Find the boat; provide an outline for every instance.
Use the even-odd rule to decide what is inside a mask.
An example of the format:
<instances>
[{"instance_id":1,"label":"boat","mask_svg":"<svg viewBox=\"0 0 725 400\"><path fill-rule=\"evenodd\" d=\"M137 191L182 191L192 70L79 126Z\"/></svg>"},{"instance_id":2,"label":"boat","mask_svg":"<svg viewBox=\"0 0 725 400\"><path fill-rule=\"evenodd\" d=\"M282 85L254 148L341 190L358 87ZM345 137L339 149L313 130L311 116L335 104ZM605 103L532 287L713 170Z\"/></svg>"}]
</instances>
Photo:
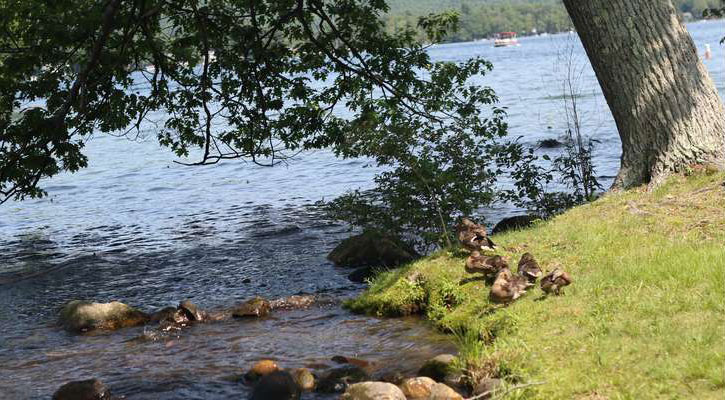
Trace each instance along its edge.
<instances>
[{"instance_id":1,"label":"boat","mask_svg":"<svg viewBox=\"0 0 725 400\"><path fill-rule=\"evenodd\" d=\"M519 43L516 36L517 36L516 32L501 32L495 35L494 47L503 47L514 46L519 45Z\"/></svg>"}]
</instances>

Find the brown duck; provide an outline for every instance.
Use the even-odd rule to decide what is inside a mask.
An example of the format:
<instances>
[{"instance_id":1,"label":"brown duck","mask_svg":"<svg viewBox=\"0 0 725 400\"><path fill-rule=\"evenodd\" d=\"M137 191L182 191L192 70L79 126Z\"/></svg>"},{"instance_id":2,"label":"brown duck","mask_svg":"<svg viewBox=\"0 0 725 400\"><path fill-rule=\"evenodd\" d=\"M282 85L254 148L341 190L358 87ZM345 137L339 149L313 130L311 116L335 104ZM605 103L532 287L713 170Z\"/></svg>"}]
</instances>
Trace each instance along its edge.
<instances>
[{"instance_id":1,"label":"brown duck","mask_svg":"<svg viewBox=\"0 0 725 400\"><path fill-rule=\"evenodd\" d=\"M531 253L527 252L522 255L522 256L518 264L518 274L522 276L527 278L529 282L533 283L537 282L535 281L542 276L542 271L539 266L537 262Z\"/></svg>"},{"instance_id":2,"label":"brown duck","mask_svg":"<svg viewBox=\"0 0 725 400\"><path fill-rule=\"evenodd\" d=\"M488 276L497 274L501 269L508 268L508 264L505 258L498 255L494 256L489 256L481 255L479 251L474 250L466 260L465 267L465 271L470 274L479 273Z\"/></svg>"},{"instance_id":3,"label":"brown duck","mask_svg":"<svg viewBox=\"0 0 725 400\"><path fill-rule=\"evenodd\" d=\"M526 289L531 285L525 277L515 275L507 268L503 268L498 274L489 294L490 300L495 303L502 303L506 304L515 300L525 293Z\"/></svg>"},{"instance_id":4,"label":"brown duck","mask_svg":"<svg viewBox=\"0 0 725 400\"><path fill-rule=\"evenodd\" d=\"M553 293L559 295L562 288L571 284L572 280L571 276L567 273L559 268L556 268L541 279L541 289L547 294Z\"/></svg>"},{"instance_id":5,"label":"brown duck","mask_svg":"<svg viewBox=\"0 0 725 400\"><path fill-rule=\"evenodd\" d=\"M468 250L473 251L488 250L492 251L498 247L488 237L486 229L483 225L476 224L468 218L463 218L457 227L458 233L458 238L461 245Z\"/></svg>"}]
</instances>

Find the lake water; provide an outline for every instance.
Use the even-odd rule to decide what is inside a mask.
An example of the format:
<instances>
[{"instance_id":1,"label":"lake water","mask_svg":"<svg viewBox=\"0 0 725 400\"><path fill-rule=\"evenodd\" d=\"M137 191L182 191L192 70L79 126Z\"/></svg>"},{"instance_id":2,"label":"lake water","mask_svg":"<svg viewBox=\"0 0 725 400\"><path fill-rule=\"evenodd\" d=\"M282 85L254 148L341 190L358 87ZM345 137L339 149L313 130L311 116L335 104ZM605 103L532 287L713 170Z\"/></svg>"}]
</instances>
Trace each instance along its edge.
<instances>
[{"instance_id":1,"label":"lake water","mask_svg":"<svg viewBox=\"0 0 725 400\"><path fill-rule=\"evenodd\" d=\"M149 311L188 299L207 309L231 305L258 294L271 298L301 293L324 294L342 298L357 294L362 287L346 280L347 270L336 269L324 257L348 233L347 227L326 220L309 205L359 187L369 187L376 170L362 160L339 160L325 150L303 154L286 166L266 168L236 160L211 167L185 167L173 163L174 156L161 147L152 139L134 141L98 135L86 145L90 166L74 175L64 174L43 183L50 197L0 206L0 377L0 399L48 398L63 382L95 376L105 381L115 392L133 399L222 399L245 396L249 388L225 379L261 357L272 357L288 368L327 362L334 354L364 358L392 368L412 371L428 356L451 350L451 342L413 320L386 320L350 315L336 304L276 314L272 318L251 322L231 321L201 325L184 330L179 338L147 342L127 341L143 333L143 328L129 329L106 335L76 336L60 331L54 324L59 306L70 299L119 300ZM495 70L480 81L494 88L508 111L511 136L523 136L522 142L533 145L546 138L555 138L565 130L561 83L564 71L556 68L558 54L574 42L574 58L583 64L580 104L586 133L600 141L593 157L601 183L609 186L619 166L620 146L614 123L576 36L564 34L521 39L521 46L494 49L489 41L434 46L429 52L434 60L463 60L479 55L493 62ZM700 22L688 26L702 55L705 43L711 44L714 58L705 62L721 94L725 93L725 53L718 41L725 33L725 22ZM520 211L504 204L483 211L489 223Z\"/></svg>"}]
</instances>

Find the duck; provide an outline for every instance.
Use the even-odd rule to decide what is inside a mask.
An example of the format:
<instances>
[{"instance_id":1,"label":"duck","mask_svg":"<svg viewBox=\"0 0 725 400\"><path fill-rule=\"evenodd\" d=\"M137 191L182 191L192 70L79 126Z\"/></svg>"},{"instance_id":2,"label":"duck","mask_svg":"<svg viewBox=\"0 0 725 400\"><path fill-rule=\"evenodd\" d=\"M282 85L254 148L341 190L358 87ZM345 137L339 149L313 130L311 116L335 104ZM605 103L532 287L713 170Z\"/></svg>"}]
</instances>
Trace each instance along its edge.
<instances>
[{"instance_id":1,"label":"duck","mask_svg":"<svg viewBox=\"0 0 725 400\"><path fill-rule=\"evenodd\" d=\"M478 250L474 250L466 260L465 267L465 271L470 274L479 273L487 276L496 274L501 270L508 267L508 263L504 257L498 255L494 256L490 256L482 255Z\"/></svg>"},{"instance_id":2,"label":"duck","mask_svg":"<svg viewBox=\"0 0 725 400\"><path fill-rule=\"evenodd\" d=\"M486 229L483 225L477 224L467 218L463 218L458 225L457 229L458 231L458 238L461 245L470 252L483 250L494 251L497 247L489 237L488 237Z\"/></svg>"},{"instance_id":3,"label":"duck","mask_svg":"<svg viewBox=\"0 0 725 400\"><path fill-rule=\"evenodd\" d=\"M531 253L527 252L522 255L522 256L518 264L518 274L527 278L529 282L533 283L537 282L535 281L542 276L542 271L534 257Z\"/></svg>"},{"instance_id":4,"label":"duck","mask_svg":"<svg viewBox=\"0 0 725 400\"><path fill-rule=\"evenodd\" d=\"M525 277L515 275L507 268L503 268L498 274L489 293L489 299L495 303L507 304L512 302L522 296L531 285Z\"/></svg>"},{"instance_id":5,"label":"duck","mask_svg":"<svg viewBox=\"0 0 725 400\"><path fill-rule=\"evenodd\" d=\"M571 284L572 280L571 276L560 268L556 268L541 279L541 288L547 295L553 293L557 295L561 295L561 290L562 288Z\"/></svg>"}]
</instances>

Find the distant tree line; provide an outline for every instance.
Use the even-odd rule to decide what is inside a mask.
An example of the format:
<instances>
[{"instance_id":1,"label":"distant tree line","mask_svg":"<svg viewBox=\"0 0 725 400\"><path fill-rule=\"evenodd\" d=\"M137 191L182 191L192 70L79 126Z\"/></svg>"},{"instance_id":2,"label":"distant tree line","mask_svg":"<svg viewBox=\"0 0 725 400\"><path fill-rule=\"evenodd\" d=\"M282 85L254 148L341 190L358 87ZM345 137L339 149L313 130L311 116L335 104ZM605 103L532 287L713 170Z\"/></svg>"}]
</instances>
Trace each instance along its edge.
<instances>
[{"instance_id":1,"label":"distant tree line","mask_svg":"<svg viewBox=\"0 0 725 400\"><path fill-rule=\"evenodd\" d=\"M496 32L513 31L522 36L537 33L554 33L572 29L572 24L561 0L511 0L507 1L497 0L389 0L390 12L383 17L387 30L391 32L407 27L415 27L420 16L445 10L456 10L460 16L459 30L449 34L444 40L451 42L474 40L493 36ZM682 13L690 13L695 20L701 18L704 11L719 4L721 0L674 0L675 4Z\"/></svg>"}]
</instances>

